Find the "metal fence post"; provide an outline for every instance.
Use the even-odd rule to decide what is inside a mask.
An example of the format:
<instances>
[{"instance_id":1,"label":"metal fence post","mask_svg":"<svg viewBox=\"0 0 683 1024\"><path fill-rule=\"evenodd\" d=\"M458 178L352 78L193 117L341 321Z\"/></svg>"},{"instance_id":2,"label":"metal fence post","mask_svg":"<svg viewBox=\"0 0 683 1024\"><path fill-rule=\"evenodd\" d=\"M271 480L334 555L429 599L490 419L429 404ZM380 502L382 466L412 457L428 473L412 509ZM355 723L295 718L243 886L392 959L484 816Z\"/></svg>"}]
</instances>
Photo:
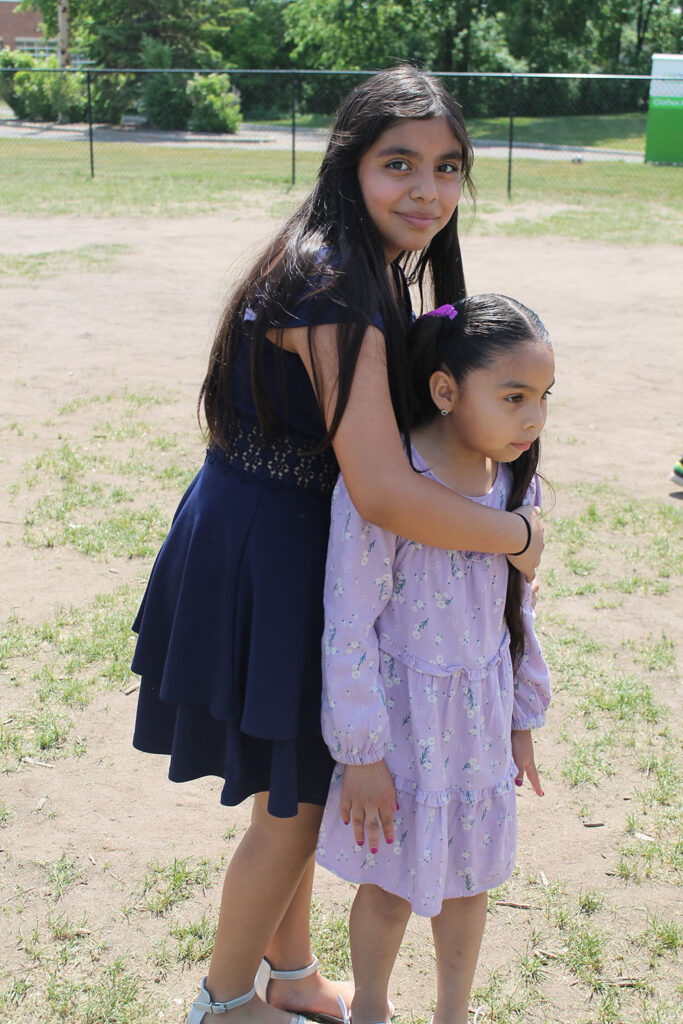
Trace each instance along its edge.
<instances>
[{"instance_id":1,"label":"metal fence post","mask_svg":"<svg viewBox=\"0 0 683 1024\"><path fill-rule=\"evenodd\" d=\"M296 76L294 72L291 77L291 169L291 183L294 187L296 175Z\"/></svg>"},{"instance_id":2,"label":"metal fence post","mask_svg":"<svg viewBox=\"0 0 683 1024\"><path fill-rule=\"evenodd\" d=\"M92 111L91 88L91 75L89 70L86 71L87 93L87 107L88 113L89 135L90 164L91 178L94 178L94 162L93 139L93 126Z\"/></svg>"},{"instance_id":3,"label":"metal fence post","mask_svg":"<svg viewBox=\"0 0 683 1024\"><path fill-rule=\"evenodd\" d=\"M508 168L507 191L508 200L511 198L512 164L513 152L514 120L515 90L515 77L513 74L510 81L509 116L509 137Z\"/></svg>"}]
</instances>

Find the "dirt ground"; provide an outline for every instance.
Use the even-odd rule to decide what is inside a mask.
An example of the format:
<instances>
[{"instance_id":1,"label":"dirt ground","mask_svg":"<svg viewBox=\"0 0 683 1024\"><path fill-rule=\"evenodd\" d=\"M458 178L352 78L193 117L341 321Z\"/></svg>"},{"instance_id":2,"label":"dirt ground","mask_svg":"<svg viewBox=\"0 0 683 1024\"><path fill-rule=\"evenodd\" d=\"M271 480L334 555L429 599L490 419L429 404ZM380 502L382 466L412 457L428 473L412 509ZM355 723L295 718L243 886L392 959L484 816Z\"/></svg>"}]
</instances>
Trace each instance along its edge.
<instances>
[{"instance_id":1,"label":"dirt ground","mask_svg":"<svg viewBox=\"0 0 683 1024\"><path fill-rule=\"evenodd\" d=\"M61 606L83 605L127 581L142 591L152 560L87 557L66 547L28 548L21 540L28 495L21 490L9 500L9 484L22 482L25 463L57 441L54 408L81 395L109 390L168 394L164 424L202 454L193 414L213 326L232 279L276 223L246 209L242 214L168 220L0 218L2 253L23 255L95 245L124 246L105 274L74 266L52 277L0 279L0 403L2 502L0 513L0 618L31 624L51 619ZM666 478L683 447L681 292L683 253L680 248L590 245L552 238L513 239L472 233L463 243L469 291L502 291L537 309L550 329L556 350L557 376L546 435L543 469L559 492L580 481L610 483L636 498L655 498L681 509L682 496ZM12 970L26 964L26 954L17 951L16 934L40 918L40 864L68 850L78 855L82 882L63 899L63 912L105 932L110 949L127 952L144 976L146 948L163 927L158 920L113 913L122 901L122 881L141 877L150 861L181 857L220 859L235 847L223 837L229 823L240 833L248 818L249 808L221 809L216 779L175 786L166 781L165 759L135 753L130 745L136 695L116 692L103 695L78 716L77 731L88 741L86 757L60 759L51 770L28 764L0 778L1 799L15 810L11 826L0 833L1 895L0 944L9 950ZM600 813L604 827L588 829L567 805L567 786L550 782L545 800L534 803L526 788L519 796L521 873L565 880L568 886L611 886L606 867L610 846L623 829L624 807L619 778L602 787ZM395 978L394 993L400 1012L424 1017L435 989L425 922L414 921ZM655 633L681 634L680 588L673 599L638 602L632 616L587 617L581 626L624 639ZM519 909L500 907L486 934L477 982L510 956ZM662 885L612 892L616 931L642 903L670 912L677 890ZM149 1019L178 1020L202 970L171 973L163 984L163 1010ZM328 906L345 906L351 887L319 870L315 889ZM557 724L540 738L540 759L552 764ZM569 995L557 998L569 1021L584 1019ZM681 694L673 690L658 696L680 716ZM216 881L204 900L210 914L220 899ZM18 905L11 902L17 888L39 891ZM10 430L12 423L31 424L31 432ZM168 494L169 517L179 495Z\"/></svg>"}]
</instances>

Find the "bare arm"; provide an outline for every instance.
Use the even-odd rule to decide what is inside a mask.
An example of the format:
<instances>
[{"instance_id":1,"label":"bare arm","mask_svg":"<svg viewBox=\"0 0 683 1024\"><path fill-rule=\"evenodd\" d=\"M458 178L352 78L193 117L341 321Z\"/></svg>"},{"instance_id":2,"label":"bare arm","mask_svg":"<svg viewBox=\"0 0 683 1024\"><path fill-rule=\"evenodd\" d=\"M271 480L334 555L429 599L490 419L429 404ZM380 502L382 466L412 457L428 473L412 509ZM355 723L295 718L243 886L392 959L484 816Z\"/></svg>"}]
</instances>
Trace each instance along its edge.
<instances>
[{"instance_id":1,"label":"bare arm","mask_svg":"<svg viewBox=\"0 0 683 1024\"><path fill-rule=\"evenodd\" d=\"M391 402L383 334L372 326L367 330L358 361L348 402L332 443L352 501L363 517L376 525L417 542L440 548L499 553L517 552L526 544L527 530L517 515L484 507L413 471L406 458ZM314 340L317 370L323 393L323 407L329 424L336 402L337 361L335 325L323 325L315 329ZM525 509L532 522L532 542L527 552L513 563L531 579L543 547L543 527L534 510ZM288 351L297 351L313 380L307 328L295 328L284 331L283 342Z\"/></svg>"}]
</instances>

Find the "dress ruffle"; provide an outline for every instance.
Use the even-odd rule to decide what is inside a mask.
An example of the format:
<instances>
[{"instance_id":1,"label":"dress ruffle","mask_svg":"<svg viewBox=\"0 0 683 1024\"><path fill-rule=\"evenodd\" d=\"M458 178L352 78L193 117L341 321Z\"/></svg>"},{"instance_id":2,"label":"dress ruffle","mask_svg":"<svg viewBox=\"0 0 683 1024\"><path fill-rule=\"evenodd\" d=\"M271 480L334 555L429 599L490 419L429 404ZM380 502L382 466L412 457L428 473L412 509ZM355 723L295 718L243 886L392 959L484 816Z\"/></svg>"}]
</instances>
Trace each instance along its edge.
<instances>
[{"instance_id":1,"label":"dress ruffle","mask_svg":"<svg viewBox=\"0 0 683 1024\"><path fill-rule=\"evenodd\" d=\"M399 659L402 663L416 671L441 678L465 674L470 681L483 681L500 662L502 657L509 648L509 636L506 630L497 650L483 664L475 666L466 664L462 662L452 663L440 663L436 661L428 661L410 653L407 649L407 645L385 633L379 634L378 645L380 652L389 656Z\"/></svg>"},{"instance_id":2,"label":"dress ruffle","mask_svg":"<svg viewBox=\"0 0 683 1024\"><path fill-rule=\"evenodd\" d=\"M512 791L514 785L513 781L517 773L516 765L511 764L506 775L496 783L477 789L466 789L453 785L440 790L430 790L420 787L413 779L409 779L399 774L394 774L394 783L397 791L411 794L417 803L427 807L443 807L455 802L472 806L478 802L503 795Z\"/></svg>"},{"instance_id":3,"label":"dress ruffle","mask_svg":"<svg viewBox=\"0 0 683 1024\"><path fill-rule=\"evenodd\" d=\"M344 879L360 884L374 884L408 901L417 914L432 917L441 912L443 900L472 896L502 884L510 875L514 867L517 831L514 788L471 806L455 801L435 807L422 804L410 793L402 791L399 796L400 809L394 816L394 843L388 846L381 837L377 855L355 844L351 827L343 824L339 811L342 770L338 767L334 772L316 855L319 863Z\"/></svg>"},{"instance_id":4,"label":"dress ruffle","mask_svg":"<svg viewBox=\"0 0 683 1024\"><path fill-rule=\"evenodd\" d=\"M220 461L207 459L179 506L171 530L157 558L134 628L139 634L132 667L142 678L134 745L143 751L170 754L169 778L179 782L209 774L225 777L222 801L233 805L257 790L270 790L270 813L282 816L296 815L297 802L306 786L317 798L306 802L323 803L333 762L320 736L320 701L321 673L319 639L323 630L322 587L330 507L322 496L272 486L272 482L251 480L226 470ZM312 747L312 782L302 781L298 767L300 745Z\"/></svg>"}]
</instances>

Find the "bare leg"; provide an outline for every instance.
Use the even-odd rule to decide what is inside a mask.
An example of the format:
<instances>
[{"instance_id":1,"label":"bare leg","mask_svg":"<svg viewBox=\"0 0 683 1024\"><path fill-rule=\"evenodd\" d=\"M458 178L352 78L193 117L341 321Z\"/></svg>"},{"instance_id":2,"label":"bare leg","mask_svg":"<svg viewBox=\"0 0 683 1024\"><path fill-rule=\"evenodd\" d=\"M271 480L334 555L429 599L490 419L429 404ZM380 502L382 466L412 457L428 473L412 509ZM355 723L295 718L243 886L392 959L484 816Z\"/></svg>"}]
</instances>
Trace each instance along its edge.
<instances>
[{"instance_id":1,"label":"bare leg","mask_svg":"<svg viewBox=\"0 0 683 1024\"><path fill-rule=\"evenodd\" d=\"M487 903L487 892L470 897L444 900L440 914L431 919L437 962L437 1001L433 1019L435 1024L467 1024L469 998L486 921Z\"/></svg>"},{"instance_id":2,"label":"bare leg","mask_svg":"<svg viewBox=\"0 0 683 1024\"><path fill-rule=\"evenodd\" d=\"M353 1024L376 1024L389 1021L389 1010L387 996L389 980L411 912L410 903L371 884L360 884L350 915L350 946L354 973L355 991L352 1006Z\"/></svg>"},{"instance_id":3,"label":"bare leg","mask_svg":"<svg viewBox=\"0 0 683 1024\"><path fill-rule=\"evenodd\" d=\"M229 865L224 883L217 933L208 974L207 986L214 1001L227 1001L249 991L263 955L285 915L309 866L316 844L322 812L322 807L302 803L295 818L275 818L267 812L267 794L262 793L255 796L251 823ZM255 998L248 1003L225 1014L211 1015L211 1024L220 1024L229 1018L230 1024L287 1024L289 1016Z\"/></svg>"},{"instance_id":4,"label":"bare leg","mask_svg":"<svg viewBox=\"0 0 683 1024\"><path fill-rule=\"evenodd\" d=\"M311 857L296 891L266 951L266 957L275 970L297 970L313 962L313 953L310 940L310 911L315 862ZM337 997L340 993L348 1006L353 996L353 986L348 983L330 981L317 972L305 978L291 981L275 979L271 981L268 992L268 1000L272 1005L300 1013L311 1012L320 1012L335 1016L340 1015Z\"/></svg>"}]
</instances>

